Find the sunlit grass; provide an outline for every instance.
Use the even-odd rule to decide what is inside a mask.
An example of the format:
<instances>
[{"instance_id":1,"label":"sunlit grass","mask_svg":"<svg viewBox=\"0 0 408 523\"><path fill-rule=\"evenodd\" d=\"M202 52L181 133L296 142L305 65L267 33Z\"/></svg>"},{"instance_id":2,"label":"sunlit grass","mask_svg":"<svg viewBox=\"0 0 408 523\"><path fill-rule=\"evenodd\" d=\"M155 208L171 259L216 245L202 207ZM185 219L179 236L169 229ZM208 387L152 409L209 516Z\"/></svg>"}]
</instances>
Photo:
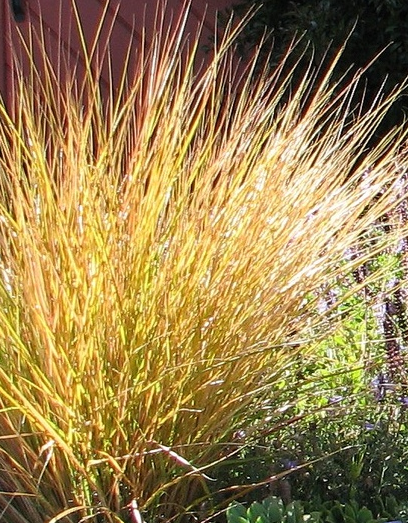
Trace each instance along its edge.
<instances>
[{"instance_id":1,"label":"sunlit grass","mask_svg":"<svg viewBox=\"0 0 408 523\"><path fill-rule=\"evenodd\" d=\"M356 79L341 90L330 85L330 73L309 98L310 73L294 91L289 102L282 102L289 78L278 80L279 70L257 80L250 75L231 83L230 38L219 44L209 65L197 75L194 69L194 50L182 49L182 23L176 39L158 31L150 49L140 50L137 73L104 103L90 59L84 83L74 90L74 80L60 84L50 64L37 78L34 68L28 85L22 77L15 116L1 106L0 142L1 156L0 240L1 265L0 310L1 493L2 516L10 522L76 521L99 514L107 521L135 520L138 508L169 517L181 514L211 490L210 466L223 457L222 449L264 398L274 394L274 385L299 354L306 356L311 332L321 335L320 318L309 298L338 273L350 270L360 259L340 264L347 249L359 242L360 234L396 202L393 188L405 158L403 130L388 136L373 151L361 154L393 98L375 105L367 115L349 119ZM383 235L370 253L362 249L361 260L397 237L390 237Z\"/></svg>"}]
</instances>

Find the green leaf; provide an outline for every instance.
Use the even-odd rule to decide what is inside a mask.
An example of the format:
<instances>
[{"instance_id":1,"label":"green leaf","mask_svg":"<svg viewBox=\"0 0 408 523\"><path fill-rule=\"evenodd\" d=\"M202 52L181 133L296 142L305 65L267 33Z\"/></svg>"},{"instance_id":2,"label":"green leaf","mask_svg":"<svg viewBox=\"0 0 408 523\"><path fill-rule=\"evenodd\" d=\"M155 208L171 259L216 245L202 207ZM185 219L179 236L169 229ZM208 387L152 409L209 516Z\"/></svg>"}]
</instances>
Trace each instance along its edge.
<instances>
[{"instance_id":1,"label":"green leaf","mask_svg":"<svg viewBox=\"0 0 408 523\"><path fill-rule=\"evenodd\" d=\"M266 509L268 523L281 523L283 519L284 506L282 500L275 497L271 497L266 499L263 503Z\"/></svg>"},{"instance_id":2,"label":"green leaf","mask_svg":"<svg viewBox=\"0 0 408 523\"><path fill-rule=\"evenodd\" d=\"M264 506L257 502L253 502L250 506L247 511L248 520L253 523L261 523L263 520L266 523L267 519L267 512ZM260 518L261 518L261 522L256 521Z\"/></svg>"},{"instance_id":3,"label":"green leaf","mask_svg":"<svg viewBox=\"0 0 408 523\"><path fill-rule=\"evenodd\" d=\"M365 507L363 507L359 510L358 514L358 518L357 516L358 523L368 523L374 520L373 515L371 511Z\"/></svg>"},{"instance_id":4,"label":"green leaf","mask_svg":"<svg viewBox=\"0 0 408 523\"><path fill-rule=\"evenodd\" d=\"M351 502L345 505L344 510L345 519L347 518L351 521L356 522L358 518L358 507L355 503Z\"/></svg>"},{"instance_id":5,"label":"green leaf","mask_svg":"<svg viewBox=\"0 0 408 523\"><path fill-rule=\"evenodd\" d=\"M330 511L330 515L332 516L332 522L335 523L342 523L345 521L343 507L338 503L332 507Z\"/></svg>"},{"instance_id":6,"label":"green leaf","mask_svg":"<svg viewBox=\"0 0 408 523\"><path fill-rule=\"evenodd\" d=\"M398 513L399 507L395 497L393 496L388 496L385 501L385 509L386 511L394 516Z\"/></svg>"},{"instance_id":7,"label":"green leaf","mask_svg":"<svg viewBox=\"0 0 408 523\"><path fill-rule=\"evenodd\" d=\"M310 523L321 523L322 521L322 516L321 512L317 511L314 511L309 514L305 514L303 517L303 521Z\"/></svg>"},{"instance_id":8,"label":"green leaf","mask_svg":"<svg viewBox=\"0 0 408 523\"><path fill-rule=\"evenodd\" d=\"M227 510L227 519L228 523L248 523L247 512L245 508L242 504L235 502L229 506Z\"/></svg>"},{"instance_id":9,"label":"green leaf","mask_svg":"<svg viewBox=\"0 0 408 523\"><path fill-rule=\"evenodd\" d=\"M301 504L298 502L292 502L287 506L286 511L286 522L289 523L298 523L302 521L303 521L303 510Z\"/></svg>"}]
</instances>

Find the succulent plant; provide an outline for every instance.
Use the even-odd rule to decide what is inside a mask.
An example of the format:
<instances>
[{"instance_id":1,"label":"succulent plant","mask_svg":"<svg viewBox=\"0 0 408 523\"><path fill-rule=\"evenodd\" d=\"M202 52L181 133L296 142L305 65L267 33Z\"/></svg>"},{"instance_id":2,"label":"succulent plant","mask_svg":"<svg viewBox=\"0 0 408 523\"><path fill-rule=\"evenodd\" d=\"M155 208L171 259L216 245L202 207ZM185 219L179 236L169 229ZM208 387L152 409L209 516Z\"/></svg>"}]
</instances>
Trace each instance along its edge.
<instances>
[{"instance_id":1,"label":"succulent plant","mask_svg":"<svg viewBox=\"0 0 408 523\"><path fill-rule=\"evenodd\" d=\"M302 523L304 522L317 523L321 521L319 512L313 512L310 514L304 514L303 504L299 501L295 501L285 505L281 499L272 495L261 502L254 502L247 507L240 503L235 502L231 504L227 511L227 517L228 523Z\"/></svg>"},{"instance_id":2,"label":"succulent plant","mask_svg":"<svg viewBox=\"0 0 408 523\"><path fill-rule=\"evenodd\" d=\"M227 522L230 523L345 523L386 523L389 518L385 517L380 518L376 516L366 506L361 506L354 500L344 504L338 501L323 503L318 510L308 512L304 509L306 504L298 500L285 505L281 498L271 496L260 502L254 502L248 506L235 502L230 505L227 511ZM393 514L399 513L394 506Z\"/></svg>"}]
</instances>

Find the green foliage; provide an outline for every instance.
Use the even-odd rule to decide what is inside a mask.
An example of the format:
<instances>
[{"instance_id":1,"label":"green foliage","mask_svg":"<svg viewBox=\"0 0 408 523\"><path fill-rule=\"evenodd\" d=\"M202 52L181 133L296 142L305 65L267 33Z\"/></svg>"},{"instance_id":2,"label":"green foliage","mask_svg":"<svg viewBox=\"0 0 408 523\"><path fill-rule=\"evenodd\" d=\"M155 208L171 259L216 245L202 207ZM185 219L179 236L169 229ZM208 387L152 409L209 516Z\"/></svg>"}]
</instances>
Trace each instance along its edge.
<instances>
[{"instance_id":1,"label":"green foliage","mask_svg":"<svg viewBox=\"0 0 408 523\"><path fill-rule=\"evenodd\" d=\"M345 504L342 504L338 502L331 503L322 508L321 513L321 519L326 523L384 523L387 519L374 517L371 511L365 507L361 507L353 500Z\"/></svg>"},{"instance_id":2,"label":"green foliage","mask_svg":"<svg viewBox=\"0 0 408 523\"><path fill-rule=\"evenodd\" d=\"M386 297L387 279L391 280L400 270L398 259L389 252L380 258L388 269L382 281L370 282L364 291L352 295L326 317L331 323L339 313L342 319L337 330L322 342L317 343L307 365L298 362L293 365L280 392L280 400L286 402L284 417L287 424L278 431L272 427L268 430L268 422L273 416L273 402L264 406L266 416L258 421L264 428L264 437L252 440L249 433L241 455L242 463L233 464L235 482L244 484L261 482L265 486L251 495L246 494L245 500L249 502L267 494L268 490L291 499L307 500L308 511L317 510L323 503L338 500L345 502L354 501L372 511L375 516L387 516L383 503L392 493L399 504L405 501L407 478L408 443L406 395L405 382L381 380L390 370L383 335L376 317L374 304L379 304ZM338 283L336 291L337 299L351 287L353 278ZM269 484L263 483L268 476L272 479ZM290 385L292 380L296 385L296 392ZM401 377L407 376L403 366Z\"/></svg>"},{"instance_id":3,"label":"green foliage","mask_svg":"<svg viewBox=\"0 0 408 523\"><path fill-rule=\"evenodd\" d=\"M316 523L320 522L320 515L317 513L305 514L301 503L297 501L285 505L279 497L272 496L265 499L260 503L255 501L247 508L241 503L234 503L229 506L227 510L227 519L228 523L301 523L305 522ZM362 521L360 523L369 523Z\"/></svg>"},{"instance_id":4,"label":"green foliage","mask_svg":"<svg viewBox=\"0 0 408 523\"><path fill-rule=\"evenodd\" d=\"M243 504L235 502L228 507L227 512L227 523L303 523L307 522L312 523L386 523L387 517L380 517L373 515L372 511L365 507L360 505L355 501L351 501L346 503L334 502L327 502L321 505L315 510L309 513L305 511L305 505L299 501L295 501L285 505L281 499L275 496L271 496L260 502L254 502L246 508ZM399 507L393 503L392 498L387 498L387 504L391 511L388 515L388 517L394 517L399 514Z\"/></svg>"}]
</instances>

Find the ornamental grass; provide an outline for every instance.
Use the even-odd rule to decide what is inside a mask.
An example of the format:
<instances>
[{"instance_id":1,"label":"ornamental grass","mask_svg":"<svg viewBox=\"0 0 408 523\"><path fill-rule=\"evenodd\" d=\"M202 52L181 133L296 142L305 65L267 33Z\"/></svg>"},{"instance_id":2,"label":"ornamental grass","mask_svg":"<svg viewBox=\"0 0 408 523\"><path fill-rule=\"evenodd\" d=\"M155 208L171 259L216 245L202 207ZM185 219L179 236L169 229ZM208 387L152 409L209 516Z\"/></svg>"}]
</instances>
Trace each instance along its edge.
<instances>
[{"instance_id":1,"label":"ornamental grass","mask_svg":"<svg viewBox=\"0 0 408 523\"><path fill-rule=\"evenodd\" d=\"M184 42L182 19L173 32L156 30L151 45L140 44L134 76L124 74L117 90L99 87L104 62L83 46L86 71L82 79L69 69L63 82L48 57L45 44L40 70L32 59L30 76L19 75L15 108L0 107L0 519L12 523L100 521L112 522L139 521L142 515L174 520L189 516L211 494L218 462L228 459L236 431L241 430L269 399L280 400L278 387L294 362L307 361L310 336L324 337L328 323L315 306L319 292L404 235L406 231L392 228L368 244L365 238L370 225L399 203L394 188L400 185L405 158L405 128L398 128L371 147L367 145L399 91L375 101L364 114L352 95L361 75L335 86L330 79L335 63L328 64L326 76L316 84L311 67L297 86L290 85L292 71L285 70L285 60L272 71L255 74L256 56L241 75L231 55L236 30L230 29L222 41L218 41L207 64L199 69L195 61L199 40ZM349 248L357 253L351 260L343 257ZM268 424L279 424L279 408Z\"/></svg>"}]
</instances>

